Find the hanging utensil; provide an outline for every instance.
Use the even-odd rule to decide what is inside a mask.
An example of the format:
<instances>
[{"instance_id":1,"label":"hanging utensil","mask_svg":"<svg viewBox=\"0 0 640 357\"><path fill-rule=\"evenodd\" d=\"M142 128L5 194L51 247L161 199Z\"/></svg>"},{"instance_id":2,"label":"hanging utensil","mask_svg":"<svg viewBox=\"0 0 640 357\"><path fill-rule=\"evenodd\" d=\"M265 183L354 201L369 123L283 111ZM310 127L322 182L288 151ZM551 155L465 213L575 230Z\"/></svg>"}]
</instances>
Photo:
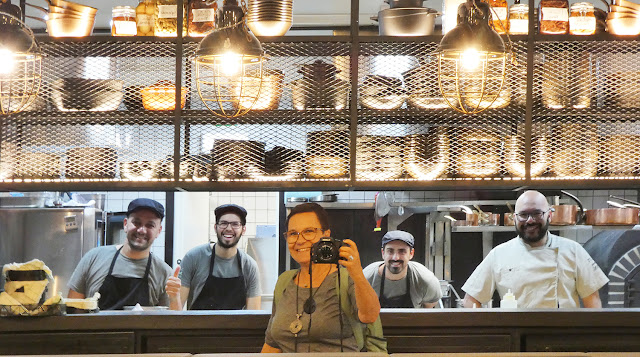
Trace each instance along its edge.
<instances>
[{"instance_id":1,"label":"hanging utensil","mask_svg":"<svg viewBox=\"0 0 640 357\"><path fill-rule=\"evenodd\" d=\"M620 200L624 202L630 203L636 205L640 205L640 202L635 201L624 198L622 198L617 196L611 195L608 197L615 199Z\"/></svg>"},{"instance_id":2,"label":"hanging utensil","mask_svg":"<svg viewBox=\"0 0 640 357\"><path fill-rule=\"evenodd\" d=\"M374 228L374 232L381 231L381 224L382 218L388 214L390 210L390 206L385 192L377 192L374 199L374 218L376 222L376 227Z\"/></svg>"},{"instance_id":3,"label":"hanging utensil","mask_svg":"<svg viewBox=\"0 0 640 357\"><path fill-rule=\"evenodd\" d=\"M616 202L610 201L606 201L606 203L610 206L617 208L623 208L626 207L622 204L620 204Z\"/></svg>"}]
</instances>

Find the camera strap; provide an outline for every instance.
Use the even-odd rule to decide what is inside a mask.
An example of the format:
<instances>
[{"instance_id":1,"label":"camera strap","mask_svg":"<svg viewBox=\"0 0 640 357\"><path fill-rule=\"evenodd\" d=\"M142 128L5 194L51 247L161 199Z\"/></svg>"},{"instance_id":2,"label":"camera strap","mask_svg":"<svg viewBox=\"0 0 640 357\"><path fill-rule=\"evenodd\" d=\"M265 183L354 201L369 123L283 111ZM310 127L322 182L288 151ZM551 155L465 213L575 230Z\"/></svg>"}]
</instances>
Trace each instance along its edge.
<instances>
[{"instance_id":1,"label":"camera strap","mask_svg":"<svg viewBox=\"0 0 640 357\"><path fill-rule=\"evenodd\" d=\"M344 325L342 311L342 295L338 289L338 295L339 311L340 336L340 352L344 352L343 345L343 331ZM337 271L338 277L338 288L339 290L341 288L340 284L341 280L341 271L339 263L338 266L338 273Z\"/></svg>"}]
</instances>

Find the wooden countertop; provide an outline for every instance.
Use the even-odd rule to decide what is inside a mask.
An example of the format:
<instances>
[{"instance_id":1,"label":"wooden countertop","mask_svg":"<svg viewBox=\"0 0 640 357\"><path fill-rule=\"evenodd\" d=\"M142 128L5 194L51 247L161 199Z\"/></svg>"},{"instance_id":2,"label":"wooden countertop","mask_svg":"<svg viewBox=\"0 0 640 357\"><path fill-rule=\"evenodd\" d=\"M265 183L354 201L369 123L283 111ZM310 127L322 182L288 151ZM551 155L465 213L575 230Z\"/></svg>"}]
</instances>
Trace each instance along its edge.
<instances>
[{"instance_id":1,"label":"wooden countertop","mask_svg":"<svg viewBox=\"0 0 640 357\"><path fill-rule=\"evenodd\" d=\"M479 328L522 328L553 327L564 328L615 327L640 328L640 309L573 309L549 310L457 309L383 309L381 316L384 328L411 328L415 327L430 328L462 327ZM10 317L0 318L0 332L41 331L66 331L81 330L85 331L110 330L116 331L145 329L150 330L236 329L265 329L271 313L265 311L187 311L181 312L167 311L136 313L120 311L107 311L94 314L84 314L44 317Z\"/></svg>"}]
</instances>

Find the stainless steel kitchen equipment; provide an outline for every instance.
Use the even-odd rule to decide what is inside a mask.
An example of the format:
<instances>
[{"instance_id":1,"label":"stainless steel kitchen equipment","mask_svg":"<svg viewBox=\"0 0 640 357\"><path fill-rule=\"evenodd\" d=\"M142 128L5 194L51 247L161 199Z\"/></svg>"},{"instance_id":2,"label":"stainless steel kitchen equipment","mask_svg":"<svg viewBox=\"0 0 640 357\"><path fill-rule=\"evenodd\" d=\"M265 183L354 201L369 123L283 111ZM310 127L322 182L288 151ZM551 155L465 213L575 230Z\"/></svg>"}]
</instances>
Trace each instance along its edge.
<instances>
[{"instance_id":1,"label":"stainless steel kitchen equipment","mask_svg":"<svg viewBox=\"0 0 640 357\"><path fill-rule=\"evenodd\" d=\"M2 233L0 237L0 266L14 262L25 262L36 258L41 260L52 270L55 280L55 289L65 295L68 290L67 283L73 271L83 255L99 244L103 238L103 211L92 208L0 208L0 229ZM4 278L0 276L0 291L4 285ZM49 295L55 292L52 284L49 289Z\"/></svg>"},{"instance_id":2,"label":"stainless steel kitchen equipment","mask_svg":"<svg viewBox=\"0 0 640 357\"><path fill-rule=\"evenodd\" d=\"M379 32L379 36L425 36L433 34L435 26L435 18L441 14L435 10L421 7L415 8L394 8L384 9L378 12Z\"/></svg>"}]
</instances>

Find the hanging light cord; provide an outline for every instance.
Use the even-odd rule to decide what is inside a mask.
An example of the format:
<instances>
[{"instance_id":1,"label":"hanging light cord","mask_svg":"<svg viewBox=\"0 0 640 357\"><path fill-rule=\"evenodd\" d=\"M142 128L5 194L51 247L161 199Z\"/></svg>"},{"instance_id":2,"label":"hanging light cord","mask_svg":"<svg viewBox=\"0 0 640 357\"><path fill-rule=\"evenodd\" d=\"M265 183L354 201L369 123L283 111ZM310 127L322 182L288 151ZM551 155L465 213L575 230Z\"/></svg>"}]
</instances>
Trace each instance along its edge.
<instances>
[{"instance_id":1,"label":"hanging light cord","mask_svg":"<svg viewBox=\"0 0 640 357\"><path fill-rule=\"evenodd\" d=\"M242 24L246 26L246 16L244 15L248 14L248 8L245 0L241 0L241 4L240 6L243 12L243 16L241 20L230 25L225 26L216 28L208 32L207 34L233 28L237 26ZM247 29L247 33L246 36L248 41L252 41L249 35Z\"/></svg>"}]
</instances>

